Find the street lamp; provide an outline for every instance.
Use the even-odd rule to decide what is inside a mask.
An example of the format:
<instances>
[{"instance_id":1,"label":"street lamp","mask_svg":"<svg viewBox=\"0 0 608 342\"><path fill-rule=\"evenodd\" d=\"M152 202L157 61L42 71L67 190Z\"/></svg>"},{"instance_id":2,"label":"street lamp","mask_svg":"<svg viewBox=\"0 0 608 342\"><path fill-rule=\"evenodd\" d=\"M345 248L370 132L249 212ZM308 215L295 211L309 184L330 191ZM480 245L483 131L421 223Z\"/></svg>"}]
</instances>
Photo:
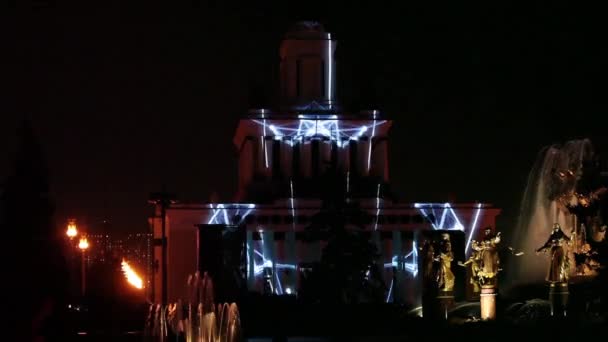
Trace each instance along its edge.
<instances>
[{"instance_id":1,"label":"street lamp","mask_svg":"<svg viewBox=\"0 0 608 342\"><path fill-rule=\"evenodd\" d=\"M66 234L70 240L71 240L78 235L77 227L75 221L75 219L70 219L68 222L67 231L66 229Z\"/></svg>"},{"instance_id":2,"label":"street lamp","mask_svg":"<svg viewBox=\"0 0 608 342\"><path fill-rule=\"evenodd\" d=\"M82 237L79 242L78 247L82 252L81 274L81 282L82 296L84 297L86 289L86 285L85 264L85 253L86 251L89 247L89 243L86 237Z\"/></svg>"},{"instance_id":3,"label":"street lamp","mask_svg":"<svg viewBox=\"0 0 608 342\"><path fill-rule=\"evenodd\" d=\"M167 266L167 248L166 225L166 211L172 203L176 203L175 197L176 196L166 191L164 184L161 192L154 193L150 194L149 203L154 204L160 209L161 225L161 236L160 240L161 248L161 301L162 306L167 305ZM156 238L155 240L155 246L156 244Z\"/></svg>"}]
</instances>

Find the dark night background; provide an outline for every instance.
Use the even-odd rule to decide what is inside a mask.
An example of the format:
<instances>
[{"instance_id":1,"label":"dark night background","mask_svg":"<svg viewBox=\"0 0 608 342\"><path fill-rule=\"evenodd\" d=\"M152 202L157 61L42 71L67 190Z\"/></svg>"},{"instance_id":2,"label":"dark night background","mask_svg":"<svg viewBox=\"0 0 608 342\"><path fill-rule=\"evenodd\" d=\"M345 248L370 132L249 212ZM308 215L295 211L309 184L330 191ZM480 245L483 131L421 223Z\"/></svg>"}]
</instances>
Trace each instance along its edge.
<instances>
[{"instance_id":1,"label":"dark night background","mask_svg":"<svg viewBox=\"0 0 608 342\"><path fill-rule=\"evenodd\" d=\"M561 2L515 6L506 2L466 3L396 2L392 4L346 2L325 4L267 1L227 4L129 2L115 1L73 2L18 1L0 25L8 40L3 53L9 59L2 65L6 88L0 106L0 180L11 172L17 142L16 131L23 117L31 119L44 150L51 174L51 189L56 205L56 222L63 224L68 215L91 222L108 219L115 230L146 230L150 207L146 204L149 192L159 190L163 182L182 199L207 200L216 191L220 200L230 201L236 186L236 154L231 140L239 118L248 108L272 103L278 68L278 47L282 35L297 20L319 20L338 40L338 94L347 110L376 107L395 120L391 135L390 156L392 185L403 200L428 201L487 201L504 208L503 217L515 217L529 169L542 146L584 136L592 139L596 149L607 152L605 84L605 37L600 35L603 18L599 9L569 6Z\"/></svg>"}]
</instances>

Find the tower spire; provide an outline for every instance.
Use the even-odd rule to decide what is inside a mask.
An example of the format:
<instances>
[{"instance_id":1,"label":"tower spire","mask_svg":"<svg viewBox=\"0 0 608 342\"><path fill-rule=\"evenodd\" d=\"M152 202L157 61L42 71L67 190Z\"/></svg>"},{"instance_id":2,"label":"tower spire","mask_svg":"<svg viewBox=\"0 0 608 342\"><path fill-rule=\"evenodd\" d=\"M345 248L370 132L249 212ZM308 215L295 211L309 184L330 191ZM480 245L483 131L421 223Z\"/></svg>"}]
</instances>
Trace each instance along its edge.
<instances>
[{"instance_id":1,"label":"tower spire","mask_svg":"<svg viewBox=\"0 0 608 342\"><path fill-rule=\"evenodd\" d=\"M296 23L285 36L280 48L281 66L281 92L282 104L289 109L296 110L310 107L312 103L324 109L331 110L336 106L335 95L335 63L334 54L337 43L332 38L330 33L326 32L320 23L308 21Z\"/></svg>"}]
</instances>

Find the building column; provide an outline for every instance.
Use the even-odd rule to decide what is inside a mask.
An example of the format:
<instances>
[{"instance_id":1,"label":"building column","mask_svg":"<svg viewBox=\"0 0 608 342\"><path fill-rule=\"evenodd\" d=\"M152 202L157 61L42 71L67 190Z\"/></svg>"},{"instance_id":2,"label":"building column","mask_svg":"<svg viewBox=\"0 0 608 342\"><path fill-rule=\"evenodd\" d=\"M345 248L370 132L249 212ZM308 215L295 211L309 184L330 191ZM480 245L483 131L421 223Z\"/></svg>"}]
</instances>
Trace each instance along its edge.
<instances>
[{"instance_id":1,"label":"building column","mask_svg":"<svg viewBox=\"0 0 608 342\"><path fill-rule=\"evenodd\" d=\"M375 139L374 139L372 148L371 173L375 176L380 177L384 182L388 182L388 161L387 142L386 138L380 137Z\"/></svg>"},{"instance_id":2,"label":"building column","mask_svg":"<svg viewBox=\"0 0 608 342\"><path fill-rule=\"evenodd\" d=\"M332 141L328 138L324 138L319 141L319 166L320 174L323 174L328 168L331 164L332 146Z\"/></svg>"},{"instance_id":3,"label":"building column","mask_svg":"<svg viewBox=\"0 0 608 342\"><path fill-rule=\"evenodd\" d=\"M248 290L250 291L254 290L255 284L255 257L253 239L253 232L248 230L246 233L247 259L248 263L247 264L247 282Z\"/></svg>"},{"instance_id":4,"label":"building column","mask_svg":"<svg viewBox=\"0 0 608 342\"><path fill-rule=\"evenodd\" d=\"M300 144L300 162L299 164L300 168L301 176L305 178L310 178L312 173L312 142L309 138L304 138Z\"/></svg>"},{"instance_id":5,"label":"building column","mask_svg":"<svg viewBox=\"0 0 608 342\"><path fill-rule=\"evenodd\" d=\"M371 141L369 137L365 136L358 140L357 162L359 174L360 176L364 177L369 175L370 167L370 147Z\"/></svg>"},{"instance_id":6,"label":"building column","mask_svg":"<svg viewBox=\"0 0 608 342\"><path fill-rule=\"evenodd\" d=\"M297 290L297 274L296 249L296 240L294 231L288 231L285 235L285 242L284 246L286 251L286 261L289 266L293 265L294 267L289 269L289 274L285 286L289 286L294 294Z\"/></svg>"},{"instance_id":7,"label":"building column","mask_svg":"<svg viewBox=\"0 0 608 342\"><path fill-rule=\"evenodd\" d=\"M281 172L284 179L288 179L292 178L293 174L293 148L292 144L293 140L289 137L284 137L280 148L280 152Z\"/></svg>"},{"instance_id":8,"label":"building column","mask_svg":"<svg viewBox=\"0 0 608 342\"><path fill-rule=\"evenodd\" d=\"M277 280L276 267L275 263L276 261L276 256L274 236L274 231L266 229L262 232L263 250L263 254L266 260L271 261L272 265L271 270L271 276L270 283L274 292L277 293ZM266 273L263 273L263 276L266 276Z\"/></svg>"},{"instance_id":9,"label":"building column","mask_svg":"<svg viewBox=\"0 0 608 342\"><path fill-rule=\"evenodd\" d=\"M391 260L396 259L397 263L397 267L392 269L395 274L393 274L394 283L393 286L393 293L394 303L402 303L402 298L401 291L403 291L402 287L403 281L403 271L401 268L403 264L404 260L405 253L403 253L401 232L395 229L392 233L392 256Z\"/></svg>"}]
</instances>

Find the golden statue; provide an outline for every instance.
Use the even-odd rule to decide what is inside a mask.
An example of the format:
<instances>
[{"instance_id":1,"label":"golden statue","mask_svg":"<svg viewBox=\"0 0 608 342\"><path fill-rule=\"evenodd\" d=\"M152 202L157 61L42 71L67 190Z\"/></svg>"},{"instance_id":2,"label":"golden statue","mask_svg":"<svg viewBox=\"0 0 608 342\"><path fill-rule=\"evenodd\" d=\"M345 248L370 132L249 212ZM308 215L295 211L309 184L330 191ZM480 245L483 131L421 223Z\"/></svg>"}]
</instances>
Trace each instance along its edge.
<instances>
[{"instance_id":1,"label":"golden statue","mask_svg":"<svg viewBox=\"0 0 608 342\"><path fill-rule=\"evenodd\" d=\"M499 268L500 262L498 252L498 245L500 242L500 232L494 235L491 228L488 227L484 229L485 235L481 241L472 240L472 253L468 260L464 263L459 263L460 266L464 266L471 265L471 275L470 282L474 287L474 292L479 292L481 286L488 285L497 285L497 274L501 269Z\"/></svg>"},{"instance_id":2,"label":"golden statue","mask_svg":"<svg viewBox=\"0 0 608 342\"><path fill-rule=\"evenodd\" d=\"M439 250L437 255L434 260L439 263L437 275L437 279L438 289L441 291L453 291L455 281L455 277L451 269L451 264L453 260L453 254L449 234L445 233L441 236L439 244Z\"/></svg>"},{"instance_id":3,"label":"golden statue","mask_svg":"<svg viewBox=\"0 0 608 342\"><path fill-rule=\"evenodd\" d=\"M480 283L478 275L481 267L481 253L477 250L473 249L472 253L468 260L464 263L460 262L457 264L464 267L471 265L471 276L469 281L473 286L473 292L480 292L480 287ZM477 243L474 239L471 243Z\"/></svg>"},{"instance_id":4,"label":"golden statue","mask_svg":"<svg viewBox=\"0 0 608 342\"><path fill-rule=\"evenodd\" d=\"M497 275L500 270L499 266L500 262L498 252L498 245L500 242L500 231L496 234L493 233L491 228L487 227L485 230L485 235L481 242L474 242L472 245L473 250L478 251L480 255L479 257L480 261L479 270L477 273L480 285L496 285Z\"/></svg>"},{"instance_id":5,"label":"golden statue","mask_svg":"<svg viewBox=\"0 0 608 342\"><path fill-rule=\"evenodd\" d=\"M562 230L559 224L555 222L551 235L545 244L536 251L537 253L549 251L551 255L550 258L551 259L548 274L546 280L551 283L567 283L569 274L569 261L567 253L565 249L570 243L570 239Z\"/></svg>"}]
</instances>

